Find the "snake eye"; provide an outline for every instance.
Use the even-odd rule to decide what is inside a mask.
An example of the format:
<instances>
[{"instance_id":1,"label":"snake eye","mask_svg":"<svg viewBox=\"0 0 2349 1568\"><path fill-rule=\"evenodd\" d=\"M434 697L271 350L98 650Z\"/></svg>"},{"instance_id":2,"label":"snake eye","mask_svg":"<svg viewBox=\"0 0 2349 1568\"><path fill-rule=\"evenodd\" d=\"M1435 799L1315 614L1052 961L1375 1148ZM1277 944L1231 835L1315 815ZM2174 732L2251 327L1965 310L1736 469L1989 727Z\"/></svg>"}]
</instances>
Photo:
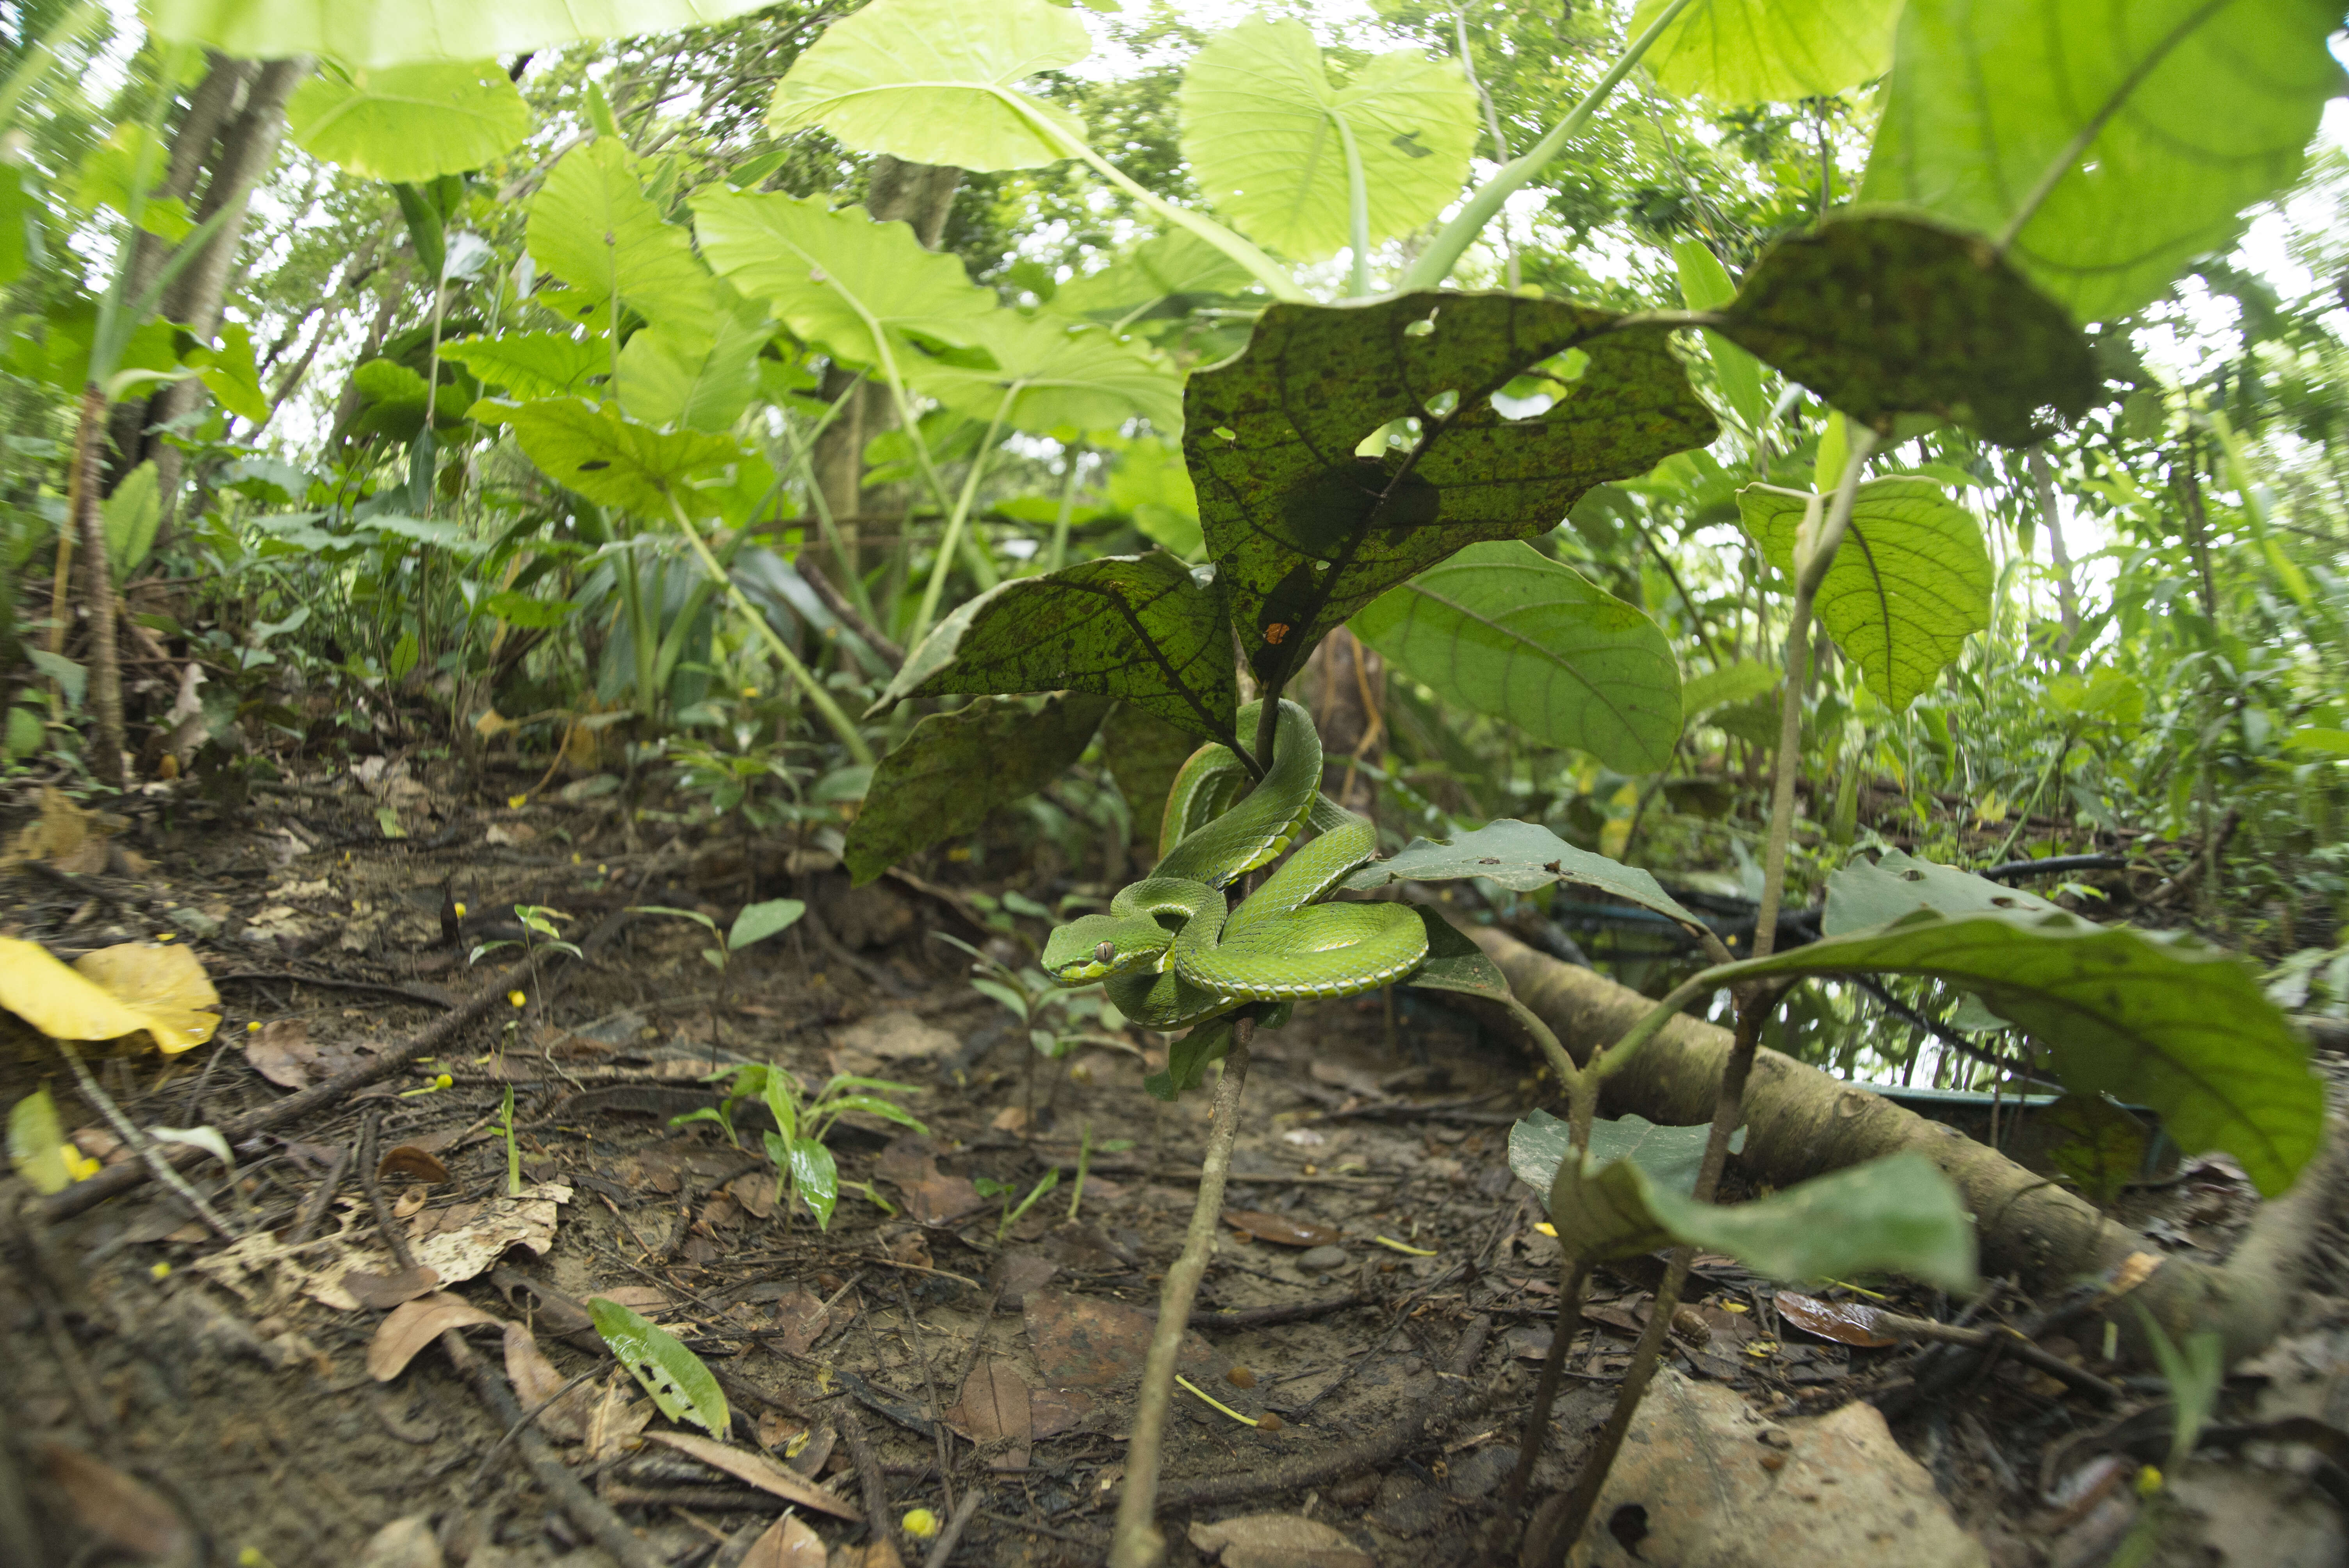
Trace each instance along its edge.
<instances>
[{"instance_id":1,"label":"snake eye","mask_svg":"<svg viewBox=\"0 0 2349 1568\"><path fill-rule=\"evenodd\" d=\"M1095 959L1105 965L1113 963L1116 957L1116 949L1113 943L1105 941L1098 944L1095 950Z\"/></svg>"}]
</instances>

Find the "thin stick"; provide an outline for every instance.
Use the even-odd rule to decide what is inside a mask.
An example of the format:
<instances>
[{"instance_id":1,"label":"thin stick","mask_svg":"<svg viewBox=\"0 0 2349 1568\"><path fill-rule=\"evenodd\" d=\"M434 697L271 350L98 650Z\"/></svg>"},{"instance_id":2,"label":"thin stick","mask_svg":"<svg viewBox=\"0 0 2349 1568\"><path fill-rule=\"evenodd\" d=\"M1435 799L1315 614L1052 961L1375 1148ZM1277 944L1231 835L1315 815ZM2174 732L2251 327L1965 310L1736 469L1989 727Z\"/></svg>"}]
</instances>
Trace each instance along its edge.
<instances>
[{"instance_id":1,"label":"thin stick","mask_svg":"<svg viewBox=\"0 0 2349 1568\"><path fill-rule=\"evenodd\" d=\"M951 1476L951 1441L945 1424L946 1408L940 1400L914 1308L908 1284L899 1277L900 1298L912 1340L911 1347L921 1368L937 1454L942 1490L950 1511L955 1503Z\"/></svg>"},{"instance_id":2,"label":"thin stick","mask_svg":"<svg viewBox=\"0 0 2349 1568\"><path fill-rule=\"evenodd\" d=\"M984 1494L980 1489L974 1487L966 1492L961 1503L954 1508L948 1521L925 1559L923 1568L946 1568L962 1532L977 1511Z\"/></svg>"},{"instance_id":3,"label":"thin stick","mask_svg":"<svg viewBox=\"0 0 2349 1568\"><path fill-rule=\"evenodd\" d=\"M99 1110L154 1178L169 1188L219 1235L231 1242L240 1239L241 1233L217 1213L166 1159L153 1140L136 1126L97 1082L70 1042L60 1038L54 1043L73 1070L83 1096Z\"/></svg>"},{"instance_id":4,"label":"thin stick","mask_svg":"<svg viewBox=\"0 0 2349 1568\"><path fill-rule=\"evenodd\" d=\"M847 1447L858 1475L866 1517L877 1542L895 1542L885 1485L879 1461L859 1415L852 1405L841 1404L834 1414L834 1423Z\"/></svg>"}]
</instances>

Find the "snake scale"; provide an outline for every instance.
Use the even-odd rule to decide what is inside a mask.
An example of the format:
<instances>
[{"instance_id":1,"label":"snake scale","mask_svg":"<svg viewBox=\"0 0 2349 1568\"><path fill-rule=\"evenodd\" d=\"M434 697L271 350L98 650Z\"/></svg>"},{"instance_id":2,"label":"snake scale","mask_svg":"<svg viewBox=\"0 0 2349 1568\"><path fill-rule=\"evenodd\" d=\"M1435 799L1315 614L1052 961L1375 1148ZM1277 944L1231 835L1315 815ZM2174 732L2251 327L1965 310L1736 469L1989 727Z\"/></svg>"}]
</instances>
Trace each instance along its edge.
<instances>
[{"instance_id":1,"label":"snake scale","mask_svg":"<svg viewBox=\"0 0 2349 1568\"><path fill-rule=\"evenodd\" d=\"M1415 911L1392 903L1316 903L1377 851L1375 824L1319 794L1323 751L1310 717L1298 703L1279 704L1273 762L1256 787L1233 803L1247 776L1238 758L1223 744L1206 745L1185 762L1170 795L1161 831L1162 856L1152 875L1118 890L1106 914L1087 914L1051 932L1043 956L1043 969L1063 985L1104 981L1109 998L1133 1021L1168 1031L1219 1017L1250 1003L1350 995L1397 980L1421 964L1427 953L1425 928ZM1251 895L1231 909L1224 889L1291 849L1309 827L1314 833ZM1238 734L1253 730L1261 704L1250 704L1238 714Z\"/></svg>"}]
</instances>

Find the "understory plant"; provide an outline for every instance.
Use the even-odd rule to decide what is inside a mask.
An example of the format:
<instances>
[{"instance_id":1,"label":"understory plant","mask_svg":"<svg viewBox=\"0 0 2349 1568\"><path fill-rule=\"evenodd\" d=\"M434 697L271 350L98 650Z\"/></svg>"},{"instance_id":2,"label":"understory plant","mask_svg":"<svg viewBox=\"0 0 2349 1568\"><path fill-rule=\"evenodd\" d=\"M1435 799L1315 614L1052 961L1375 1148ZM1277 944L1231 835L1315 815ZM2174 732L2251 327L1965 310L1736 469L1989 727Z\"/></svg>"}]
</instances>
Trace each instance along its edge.
<instances>
[{"instance_id":1,"label":"understory plant","mask_svg":"<svg viewBox=\"0 0 2349 1568\"><path fill-rule=\"evenodd\" d=\"M740 1146L734 1118L742 1104L755 1100L764 1106L776 1126L761 1132L761 1145L777 1173L777 1201L802 1202L826 1231L843 1184L826 1139L842 1115L864 1112L927 1137L927 1127L902 1106L885 1097L918 1094L919 1086L836 1073L812 1097L791 1070L769 1063L748 1063L709 1075L703 1081L730 1080L721 1103L672 1118L672 1127L709 1120L720 1127L731 1143Z\"/></svg>"}]
</instances>

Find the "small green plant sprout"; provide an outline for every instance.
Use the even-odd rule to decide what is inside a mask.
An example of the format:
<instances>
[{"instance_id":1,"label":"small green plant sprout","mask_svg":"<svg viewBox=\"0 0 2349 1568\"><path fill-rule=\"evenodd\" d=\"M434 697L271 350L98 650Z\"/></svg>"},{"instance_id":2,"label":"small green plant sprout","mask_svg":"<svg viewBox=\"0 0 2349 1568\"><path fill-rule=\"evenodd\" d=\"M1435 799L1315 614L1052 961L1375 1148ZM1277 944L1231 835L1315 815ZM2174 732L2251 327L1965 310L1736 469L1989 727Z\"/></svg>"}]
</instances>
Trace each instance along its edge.
<instances>
[{"instance_id":1,"label":"small green plant sprout","mask_svg":"<svg viewBox=\"0 0 2349 1568\"><path fill-rule=\"evenodd\" d=\"M507 1158L507 1192L510 1197L521 1197L523 1187L519 1152L514 1126L514 1098L512 1085L504 1087L499 1119L492 1128L504 1140Z\"/></svg>"},{"instance_id":2,"label":"small green plant sprout","mask_svg":"<svg viewBox=\"0 0 2349 1568\"><path fill-rule=\"evenodd\" d=\"M721 944L701 949L701 957L722 975L728 972L732 953L789 929L805 914L806 904L801 900L778 899L748 905L740 911ZM716 920L698 911L670 906L632 906L632 913L667 915L689 920L704 926L715 940L719 934Z\"/></svg>"},{"instance_id":3,"label":"small green plant sprout","mask_svg":"<svg viewBox=\"0 0 2349 1568\"><path fill-rule=\"evenodd\" d=\"M843 1113L865 1111L927 1137L927 1127L902 1107L880 1096L921 1093L918 1086L837 1074L811 1099L794 1076L781 1066L750 1062L707 1076L704 1082L732 1077L721 1103L671 1119L672 1127L709 1120L723 1128L730 1142L740 1145L733 1117L738 1107L752 1099L763 1102L775 1121L775 1130L762 1133L763 1148L778 1171L778 1199L789 1192L816 1217L820 1229L827 1229L843 1183L825 1140ZM880 1207L887 1208L866 1183L861 1190Z\"/></svg>"},{"instance_id":4,"label":"small green plant sprout","mask_svg":"<svg viewBox=\"0 0 2349 1568\"><path fill-rule=\"evenodd\" d=\"M1018 1191L1017 1183L1008 1183L983 1177L974 1179L973 1187L982 1198L1000 1197L1004 1205L995 1239L999 1243L1040 1199L1058 1186L1061 1171L1055 1167L1046 1172L1013 1207L1011 1196Z\"/></svg>"},{"instance_id":5,"label":"small green plant sprout","mask_svg":"<svg viewBox=\"0 0 2349 1568\"><path fill-rule=\"evenodd\" d=\"M575 944L563 939L557 923L574 918L549 906L517 903L513 908L516 919L524 930L523 945L533 959L539 951L561 952L574 957L581 956L580 950ZM503 938L477 944L468 957L469 965L492 952L516 944L512 938ZM533 941L533 937L543 937L543 941Z\"/></svg>"}]
</instances>

